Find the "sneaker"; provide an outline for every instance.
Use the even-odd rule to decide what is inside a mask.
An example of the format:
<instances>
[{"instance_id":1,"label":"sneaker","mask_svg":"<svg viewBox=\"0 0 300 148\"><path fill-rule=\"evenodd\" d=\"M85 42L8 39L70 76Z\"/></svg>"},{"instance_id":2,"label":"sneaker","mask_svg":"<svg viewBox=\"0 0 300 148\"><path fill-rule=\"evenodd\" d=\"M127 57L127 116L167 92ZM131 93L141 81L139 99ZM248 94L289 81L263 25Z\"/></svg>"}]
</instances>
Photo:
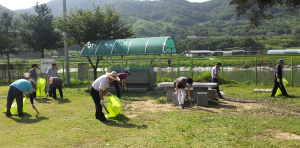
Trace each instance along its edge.
<instances>
[{"instance_id":1,"label":"sneaker","mask_svg":"<svg viewBox=\"0 0 300 148\"><path fill-rule=\"evenodd\" d=\"M54 98L53 97L53 101L56 101L58 99Z\"/></svg>"},{"instance_id":2,"label":"sneaker","mask_svg":"<svg viewBox=\"0 0 300 148\"><path fill-rule=\"evenodd\" d=\"M119 99L125 99L123 97L119 97Z\"/></svg>"},{"instance_id":3,"label":"sneaker","mask_svg":"<svg viewBox=\"0 0 300 148\"><path fill-rule=\"evenodd\" d=\"M218 97L221 99L225 99L225 97Z\"/></svg>"},{"instance_id":4,"label":"sneaker","mask_svg":"<svg viewBox=\"0 0 300 148\"><path fill-rule=\"evenodd\" d=\"M183 108L184 110L184 105L180 105L182 110Z\"/></svg>"},{"instance_id":5,"label":"sneaker","mask_svg":"<svg viewBox=\"0 0 300 148\"><path fill-rule=\"evenodd\" d=\"M35 98L33 98L33 100L38 100Z\"/></svg>"},{"instance_id":6,"label":"sneaker","mask_svg":"<svg viewBox=\"0 0 300 148\"><path fill-rule=\"evenodd\" d=\"M62 97L61 99L63 99Z\"/></svg>"},{"instance_id":7,"label":"sneaker","mask_svg":"<svg viewBox=\"0 0 300 148\"><path fill-rule=\"evenodd\" d=\"M6 113L6 115L7 117L11 117L13 115L10 113Z\"/></svg>"}]
</instances>

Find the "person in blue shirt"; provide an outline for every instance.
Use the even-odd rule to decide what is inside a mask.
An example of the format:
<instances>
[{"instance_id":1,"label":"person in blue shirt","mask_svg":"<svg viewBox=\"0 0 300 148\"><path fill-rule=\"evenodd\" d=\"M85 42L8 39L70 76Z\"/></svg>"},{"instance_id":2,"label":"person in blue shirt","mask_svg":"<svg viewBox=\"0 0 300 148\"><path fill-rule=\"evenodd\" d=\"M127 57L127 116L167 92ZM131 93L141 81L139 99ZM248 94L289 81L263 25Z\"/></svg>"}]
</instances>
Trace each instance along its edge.
<instances>
[{"instance_id":1,"label":"person in blue shirt","mask_svg":"<svg viewBox=\"0 0 300 148\"><path fill-rule=\"evenodd\" d=\"M11 112L10 111L11 106L15 98L16 98L17 105L18 109L18 116L25 116L23 112L22 113L23 105L23 94L24 92L28 92L31 94L36 90L36 83L31 79L27 81L28 80L23 79L19 79L11 84L8 92L7 99L7 106L6 104L7 109L6 116L12 116ZM33 98L32 95L30 95L30 100L33 108L36 109L36 107L33 102Z\"/></svg>"}]
</instances>

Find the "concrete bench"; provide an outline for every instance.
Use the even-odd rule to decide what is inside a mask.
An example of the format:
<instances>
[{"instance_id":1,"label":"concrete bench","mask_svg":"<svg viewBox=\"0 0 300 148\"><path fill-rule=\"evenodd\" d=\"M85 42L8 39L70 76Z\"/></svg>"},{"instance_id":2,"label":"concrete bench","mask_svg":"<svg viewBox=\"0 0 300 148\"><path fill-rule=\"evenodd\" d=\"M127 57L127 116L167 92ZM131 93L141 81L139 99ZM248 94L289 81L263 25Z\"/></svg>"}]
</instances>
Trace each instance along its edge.
<instances>
[{"instance_id":1,"label":"concrete bench","mask_svg":"<svg viewBox=\"0 0 300 148\"><path fill-rule=\"evenodd\" d=\"M176 92L175 91L172 95L172 98L173 104L178 105L179 105L178 98L178 96Z\"/></svg>"},{"instance_id":2,"label":"concrete bench","mask_svg":"<svg viewBox=\"0 0 300 148\"><path fill-rule=\"evenodd\" d=\"M115 87L107 87L107 89L110 93L112 90L112 92L116 91Z\"/></svg>"},{"instance_id":3,"label":"concrete bench","mask_svg":"<svg viewBox=\"0 0 300 148\"><path fill-rule=\"evenodd\" d=\"M197 92L207 92L209 87L215 87L219 85L216 83L208 83L194 82L192 86L193 89L193 93L191 90L191 97L192 97L194 102L198 101L197 100ZM172 102L172 95L175 91L174 84L174 82L163 82L158 84L159 87L165 87L166 89L166 101L168 102Z\"/></svg>"},{"instance_id":4,"label":"concrete bench","mask_svg":"<svg viewBox=\"0 0 300 148\"><path fill-rule=\"evenodd\" d=\"M147 92L147 88L128 88L128 91L133 92Z\"/></svg>"},{"instance_id":5,"label":"concrete bench","mask_svg":"<svg viewBox=\"0 0 300 148\"><path fill-rule=\"evenodd\" d=\"M207 95L208 99L213 100L217 100L217 95L216 94L217 90L215 89L208 89Z\"/></svg>"},{"instance_id":6,"label":"concrete bench","mask_svg":"<svg viewBox=\"0 0 300 148\"><path fill-rule=\"evenodd\" d=\"M208 106L208 103L207 92L197 92L197 105L202 106Z\"/></svg>"}]
</instances>

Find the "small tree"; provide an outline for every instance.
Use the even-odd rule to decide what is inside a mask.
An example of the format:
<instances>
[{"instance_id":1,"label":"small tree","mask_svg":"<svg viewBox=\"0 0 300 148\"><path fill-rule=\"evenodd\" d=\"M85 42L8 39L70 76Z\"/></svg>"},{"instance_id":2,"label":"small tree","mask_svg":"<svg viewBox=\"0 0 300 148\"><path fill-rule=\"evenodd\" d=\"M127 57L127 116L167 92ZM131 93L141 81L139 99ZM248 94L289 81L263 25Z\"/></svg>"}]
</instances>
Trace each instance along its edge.
<instances>
[{"instance_id":1,"label":"small tree","mask_svg":"<svg viewBox=\"0 0 300 148\"><path fill-rule=\"evenodd\" d=\"M0 17L0 55L2 54L7 56L7 65L8 77L8 81L11 82L9 60L9 55L11 54L15 54L19 52L20 51L15 48L19 46L17 39L18 39L18 34L16 28L16 22L14 21L13 20L12 16L7 13L8 12L3 12Z\"/></svg>"},{"instance_id":2,"label":"small tree","mask_svg":"<svg viewBox=\"0 0 300 148\"><path fill-rule=\"evenodd\" d=\"M124 18L122 18L122 14L117 13L117 12L111 5L107 5L103 10L98 6L94 6L94 10L80 10L76 12L72 12L68 14L66 19L59 17L55 22L55 26L62 31L66 32L68 35L69 44L73 45L75 44L80 45L81 49L87 41L98 40L102 40L115 39L126 38L130 37L135 34L132 28L132 25L127 25ZM98 55L95 65L92 62L90 58L88 60L92 66L94 70L94 79L98 78L97 77L97 69L99 61L102 59L102 55L100 58Z\"/></svg>"},{"instance_id":3,"label":"small tree","mask_svg":"<svg viewBox=\"0 0 300 148\"><path fill-rule=\"evenodd\" d=\"M45 4L38 5L38 3L37 3L34 8L37 15L29 15L27 14L21 15L23 20L25 20L21 22L20 36L21 36L22 43L24 43L28 48L32 48L33 51L37 52L41 52L41 58L44 58L44 50L48 48L48 50L57 48L57 46L62 37L62 35L58 32L60 31L56 31L53 25L53 16L51 13L51 9Z\"/></svg>"}]
</instances>

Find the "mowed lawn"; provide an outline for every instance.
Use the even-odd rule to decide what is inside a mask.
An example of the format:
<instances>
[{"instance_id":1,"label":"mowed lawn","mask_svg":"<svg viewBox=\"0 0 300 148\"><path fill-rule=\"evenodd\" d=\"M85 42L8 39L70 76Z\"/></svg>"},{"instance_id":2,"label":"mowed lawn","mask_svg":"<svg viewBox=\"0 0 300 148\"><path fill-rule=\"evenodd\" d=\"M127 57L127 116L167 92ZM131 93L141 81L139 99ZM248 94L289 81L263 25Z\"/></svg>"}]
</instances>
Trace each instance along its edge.
<instances>
[{"instance_id":1,"label":"mowed lawn","mask_svg":"<svg viewBox=\"0 0 300 148\"><path fill-rule=\"evenodd\" d=\"M3 112L0 117L0 147L117 147L176 147L180 148L185 147L193 147L197 148L202 147L262 147L291 147L300 148L300 98L297 96L300 91L300 87L288 87L287 91L295 97L291 98L279 97L274 98L270 98L270 93L254 93L253 88L269 88L273 86L266 86L244 85L240 84L238 85L229 85L221 86L225 93L226 100L221 100L220 105L211 105L207 107L192 106L182 110L178 107L170 104L158 104L165 97L165 93L124 93L123 108L120 115L114 118L109 119L111 122L104 124L94 118L95 109L93 101L87 90L87 86L83 86L78 90L76 85L63 88L64 100L55 101L49 100L45 103L40 97L35 103L40 114L37 114L35 110L31 108L30 101L27 99L27 117L22 117L14 116L10 118L6 117ZM0 84L0 96L6 95L8 90L8 84ZM1 109L4 109L6 104L6 97L0 99ZM253 104L251 108L244 107L249 104Z\"/></svg>"}]
</instances>

